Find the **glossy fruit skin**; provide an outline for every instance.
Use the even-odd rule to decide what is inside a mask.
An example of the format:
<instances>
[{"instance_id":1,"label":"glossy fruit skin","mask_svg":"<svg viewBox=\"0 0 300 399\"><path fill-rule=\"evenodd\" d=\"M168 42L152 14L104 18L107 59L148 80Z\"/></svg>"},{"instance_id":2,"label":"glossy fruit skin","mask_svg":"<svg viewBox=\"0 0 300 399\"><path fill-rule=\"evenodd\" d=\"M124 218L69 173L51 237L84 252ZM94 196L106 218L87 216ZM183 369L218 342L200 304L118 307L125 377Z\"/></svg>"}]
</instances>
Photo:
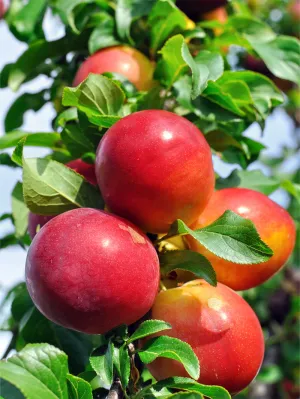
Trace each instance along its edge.
<instances>
[{"instance_id":1,"label":"glossy fruit skin","mask_svg":"<svg viewBox=\"0 0 300 399\"><path fill-rule=\"evenodd\" d=\"M76 159L67 163L66 166L67 166L81 175L88 181L95 186L97 183L95 172L95 166L91 164L85 162L80 159ZM38 225L40 229L50 220L54 218L56 215L52 216L48 216L40 215L29 212L28 221L28 230L30 238L33 239L37 233Z\"/></svg>"},{"instance_id":2,"label":"glossy fruit skin","mask_svg":"<svg viewBox=\"0 0 300 399\"><path fill-rule=\"evenodd\" d=\"M253 190L240 188L229 188L221 190L214 193L207 207L192 226L195 229L209 225L219 217L227 210L231 210L243 217L251 220L254 224L262 240L273 250L274 254L268 261L254 265L242 265L230 262L217 257L206 249L200 244L190 237L186 237L191 249L204 255L209 259L217 274L217 280L236 290L243 290L251 288L261 284L272 276L285 264L292 252L295 244L296 232L294 223L287 211L263 194Z\"/></svg>"},{"instance_id":3,"label":"glossy fruit skin","mask_svg":"<svg viewBox=\"0 0 300 399\"><path fill-rule=\"evenodd\" d=\"M227 2L227 0L177 0L176 5L186 14L193 19L203 13L208 12L220 7L225 6L226 6Z\"/></svg>"},{"instance_id":4,"label":"glossy fruit skin","mask_svg":"<svg viewBox=\"0 0 300 399\"><path fill-rule=\"evenodd\" d=\"M95 165L93 164L89 164L85 162L80 159L76 159L76 160L71 161L66 164L68 167L84 177L88 182L94 185L97 185L97 181L95 171Z\"/></svg>"},{"instance_id":5,"label":"glossy fruit skin","mask_svg":"<svg viewBox=\"0 0 300 399\"><path fill-rule=\"evenodd\" d=\"M214 174L210 149L204 137L197 127L184 118L170 112L159 110L147 110L132 114L120 120L109 129L99 144L96 160L96 174L98 183L105 202L112 212L128 219L145 231L155 233L162 233L167 232L171 224L178 218L189 224L193 223L204 208L213 192L214 182Z\"/></svg>"},{"instance_id":6,"label":"glossy fruit skin","mask_svg":"<svg viewBox=\"0 0 300 399\"><path fill-rule=\"evenodd\" d=\"M201 368L199 382L210 385L221 385L233 394L242 390L254 379L258 372L264 356L264 337L257 317L246 301L231 289L220 283L214 288L203 280L195 280L180 287L160 292L152 308L152 318L168 322L172 325L172 329L156 335L166 335L178 338L190 344L199 360ZM155 378L160 380L174 376L188 377L187 373L179 362L168 359L160 358L147 366Z\"/></svg>"},{"instance_id":7,"label":"glossy fruit skin","mask_svg":"<svg viewBox=\"0 0 300 399\"><path fill-rule=\"evenodd\" d=\"M106 72L118 73L126 77L131 83L135 85L138 90L148 90L153 87L154 83L153 78L154 66L144 54L133 48L126 46L117 46L115 47L110 47L96 52L85 60L80 67L74 79L73 86L79 85L82 81L86 79L90 73L98 74L102 74Z\"/></svg>"},{"instance_id":8,"label":"glossy fruit skin","mask_svg":"<svg viewBox=\"0 0 300 399\"><path fill-rule=\"evenodd\" d=\"M26 263L26 281L28 289L33 301L37 307L47 318L64 327L91 334L103 334L122 324L130 324L136 321L149 311L155 299L158 290L159 278L159 262L156 252L149 239L132 224L123 219L95 209L81 208L66 212L49 221L34 238L29 250Z\"/></svg>"}]
</instances>

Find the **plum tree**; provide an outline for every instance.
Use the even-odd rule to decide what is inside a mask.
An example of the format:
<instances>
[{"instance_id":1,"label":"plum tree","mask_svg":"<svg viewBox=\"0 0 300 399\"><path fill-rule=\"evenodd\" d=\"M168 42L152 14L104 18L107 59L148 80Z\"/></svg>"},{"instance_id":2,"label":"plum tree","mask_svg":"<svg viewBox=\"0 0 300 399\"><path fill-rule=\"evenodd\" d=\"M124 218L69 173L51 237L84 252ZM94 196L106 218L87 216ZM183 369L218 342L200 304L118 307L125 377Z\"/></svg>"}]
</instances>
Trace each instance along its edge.
<instances>
[{"instance_id":1,"label":"plum tree","mask_svg":"<svg viewBox=\"0 0 300 399\"><path fill-rule=\"evenodd\" d=\"M177 0L176 5L185 13L189 16L194 18L194 17L204 13L226 5L227 4L227 0Z\"/></svg>"},{"instance_id":2,"label":"plum tree","mask_svg":"<svg viewBox=\"0 0 300 399\"><path fill-rule=\"evenodd\" d=\"M100 142L97 153L96 164L96 172L97 180L105 202L111 211L131 221L147 232L158 233L166 232L172 223L179 217L188 224L193 223L204 208L213 192L214 184L214 174L210 149L204 137L197 127L184 118L169 112L160 110L147 110L132 114L119 121L110 128Z\"/></svg>"},{"instance_id":3,"label":"plum tree","mask_svg":"<svg viewBox=\"0 0 300 399\"><path fill-rule=\"evenodd\" d=\"M47 318L64 327L92 334L102 334L121 324L130 324L136 321L149 311L157 294L159 281L159 262L156 252L149 239L133 225L123 219L98 210L87 208L80 208L63 213L48 222L34 239L29 250L26 263L26 281L29 292L36 306Z\"/></svg>"},{"instance_id":4,"label":"plum tree","mask_svg":"<svg viewBox=\"0 0 300 399\"><path fill-rule=\"evenodd\" d=\"M131 83L135 85L138 90L149 90L154 84L153 78L154 66L148 58L144 54L137 50L128 46L117 46L104 49L97 52L86 59L80 67L75 77L73 84L75 86L79 85L83 80L87 78L90 73L98 74L102 74L106 72L111 72L120 74L126 77Z\"/></svg>"},{"instance_id":5,"label":"plum tree","mask_svg":"<svg viewBox=\"0 0 300 399\"><path fill-rule=\"evenodd\" d=\"M190 344L199 359L201 369L199 382L206 384L214 384L223 386L232 394L239 392L251 382L258 372L262 362L264 353L264 338L259 322L254 312L245 300L229 288L219 283L217 287L211 286L203 280L195 280L180 287L160 292L156 299L152 309L152 318L166 321L172 325L172 329L156 335L167 335L181 339ZM159 380L175 376L188 376L181 363L171 359L159 358L147 366L155 378Z\"/></svg>"},{"instance_id":6,"label":"plum tree","mask_svg":"<svg viewBox=\"0 0 300 399\"><path fill-rule=\"evenodd\" d=\"M245 218L250 219L254 224L262 240L273 250L274 254L268 261L252 266L233 263L215 256L195 240L190 237L187 238L190 248L206 256L212 264L217 274L217 280L236 290L242 290L251 288L261 284L272 276L286 263L294 248L296 232L294 223L287 211L263 194L253 190L238 188L229 188L217 191L214 193L208 205L192 227L194 229L202 227L212 223L228 209L233 211Z\"/></svg>"},{"instance_id":7,"label":"plum tree","mask_svg":"<svg viewBox=\"0 0 300 399\"><path fill-rule=\"evenodd\" d=\"M96 185L97 183L95 172L95 167L93 164L89 164L85 162L80 159L76 159L67 163L66 166L72 169L82 176L93 185ZM44 226L49 220L53 219L56 215L51 216L47 216L35 214L29 211L28 222L28 228L29 236L33 239L36 234L38 229Z\"/></svg>"}]
</instances>

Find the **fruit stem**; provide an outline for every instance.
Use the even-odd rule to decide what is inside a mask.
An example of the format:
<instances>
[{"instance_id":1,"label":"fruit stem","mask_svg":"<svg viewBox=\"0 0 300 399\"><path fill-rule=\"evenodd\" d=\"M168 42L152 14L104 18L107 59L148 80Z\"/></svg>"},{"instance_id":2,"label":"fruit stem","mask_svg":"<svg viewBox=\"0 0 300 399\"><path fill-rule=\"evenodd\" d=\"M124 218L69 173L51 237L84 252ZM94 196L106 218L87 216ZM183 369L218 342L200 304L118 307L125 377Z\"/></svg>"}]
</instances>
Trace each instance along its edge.
<instances>
[{"instance_id":1,"label":"fruit stem","mask_svg":"<svg viewBox=\"0 0 300 399\"><path fill-rule=\"evenodd\" d=\"M167 291L167 289L163 282L161 280L160 283L160 287L162 291Z\"/></svg>"}]
</instances>

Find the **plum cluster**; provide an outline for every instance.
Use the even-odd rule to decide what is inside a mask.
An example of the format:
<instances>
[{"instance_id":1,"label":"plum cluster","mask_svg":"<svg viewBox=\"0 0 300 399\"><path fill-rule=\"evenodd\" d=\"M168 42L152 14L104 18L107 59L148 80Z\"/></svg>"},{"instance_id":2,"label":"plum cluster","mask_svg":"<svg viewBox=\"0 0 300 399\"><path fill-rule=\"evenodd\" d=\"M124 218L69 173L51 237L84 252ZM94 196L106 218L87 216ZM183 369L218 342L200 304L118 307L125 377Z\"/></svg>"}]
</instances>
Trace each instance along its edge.
<instances>
[{"instance_id":1,"label":"plum cluster","mask_svg":"<svg viewBox=\"0 0 300 399\"><path fill-rule=\"evenodd\" d=\"M108 211L84 208L72 210L57 216L47 217L29 214L29 232L33 239L26 262L26 279L29 292L37 308L50 320L65 327L91 334L102 334L122 324L133 324L151 310L151 317L169 322L173 327L167 334L189 342L198 357L201 365L200 383L223 385L232 393L236 393L248 385L257 373L263 360L264 340L259 321L250 306L234 291L254 287L268 279L283 266L291 253L295 240L295 226L287 212L267 197L253 190L236 188L214 191L214 173L210 148L200 130L185 118L163 110L146 110L129 115L114 124L99 142L95 165L89 165L78 159L66 165L100 188ZM146 233L165 234L176 219L180 219L194 229L210 224L228 209L253 221L261 237L273 250L274 256L269 260L254 267L236 264L216 257L192 238L188 239L189 248L208 257L217 274L218 284L215 288L202 280L194 280L159 293L160 270L157 252ZM150 61L136 50L125 47L115 47L98 52L83 63L75 79L77 85L91 73L117 72L124 75L141 90L149 89L154 83L152 77L153 67ZM179 363L169 359L158 359L148 366L154 377L160 379L172 376L186 376L185 370ZM182 282L190 280L187 275L181 275Z\"/></svg>"}]
</instances>

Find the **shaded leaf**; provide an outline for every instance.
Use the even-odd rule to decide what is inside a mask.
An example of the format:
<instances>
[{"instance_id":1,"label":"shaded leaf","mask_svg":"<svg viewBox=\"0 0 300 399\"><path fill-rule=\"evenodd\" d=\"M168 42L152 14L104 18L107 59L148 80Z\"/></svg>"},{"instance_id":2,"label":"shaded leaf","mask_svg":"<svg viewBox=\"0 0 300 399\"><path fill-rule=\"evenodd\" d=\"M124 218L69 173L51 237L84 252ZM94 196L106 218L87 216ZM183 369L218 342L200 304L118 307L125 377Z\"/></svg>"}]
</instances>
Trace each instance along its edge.
<instances>
[{"instance_id":1,"label":"shaded leaf","mask_svg":"<svg viewBox=\"0 0 300 399\"><path fill-rule=\"evenodd\" d=\"M178 269L188 271L193 273L197 277L203 279L213 286L217 286L216 274L213 268L208 259L199 253L188 250L180 250L176 251L172 251L160 254L159 256L161 267L161 274L166 275L172 271Z\"/></svg>"},{"instance_id":2,"label":"shaded leaf","mask_svg":"<svg viewBox=\"0 0 300 399\"><path fill-rule=\"evenodd\" d=\"M60 139L60 135L57 133L33 133L21 131L14 131L0 137L0 150L13 147L17 145L22 138L27 137L26 142L26 146L35 146L42 147L55 148L59 143Z\"/></svg>"},{"instance_id":3,"label":"shaded leaf","mask_svg":"<svg viewBox=\"0 0 300 399\"><path fill-rule=\"evenodd\" d=\"M17 182L13 190L12 195L12 212L15 229L15 234L18 239L24 236L27 230L28 224L28 219L29 211L24 201L23 192L23 186L21 182Z\"/></svg>"},{"instance_id":4,"label":"shaded leaf","mask_svg":"<svg viewBox=\"0 0 300 399\"><path fill-rule=\"evenodd\" d=\"M24 119L24 115L27 111L31 110L36 111L40 110L47 101L45 98L45 94L49 91L45 90L40 91L35 93L25 93L18 97L15 101L10 107L5 117L5 121L4 122L6 131L11 131L22 126ZM33 3L33 1L30 2Z\"/></svg>"},{"instance_id":5,"label":"shaded leaf","mask_svg":"<svg viewBox=\"0 0 300 399\"><path fill-rule=\"evenodd\" d=\"M54 215L79 207L89 207L99 209L103 209L104 204L98 189L86 181L83 177L64 165L60 163L46 159L36 158L23 159L23 189L24 197L27 207L34 213L44 215ZM60 176L59 180L56 176Z\"/></svg>"},{"instance_id":6,"label":"shaded leaf","mask_svg":"<svg viewBox=\"0 0 300 399\"><path fill-rule=\"evenodd\" d=\"M157 65L155 72L155 78L156 78L169 88L181 77L183 73L189 70L192 72L192 80L191 97L195 98L199 95L201 91L200 70L192 56L186 43L182 35L176 35L167 41L163 47L159 52L162 56ZM206 75L209 75L208 69Z\"/></svg>"}]
</instances>

